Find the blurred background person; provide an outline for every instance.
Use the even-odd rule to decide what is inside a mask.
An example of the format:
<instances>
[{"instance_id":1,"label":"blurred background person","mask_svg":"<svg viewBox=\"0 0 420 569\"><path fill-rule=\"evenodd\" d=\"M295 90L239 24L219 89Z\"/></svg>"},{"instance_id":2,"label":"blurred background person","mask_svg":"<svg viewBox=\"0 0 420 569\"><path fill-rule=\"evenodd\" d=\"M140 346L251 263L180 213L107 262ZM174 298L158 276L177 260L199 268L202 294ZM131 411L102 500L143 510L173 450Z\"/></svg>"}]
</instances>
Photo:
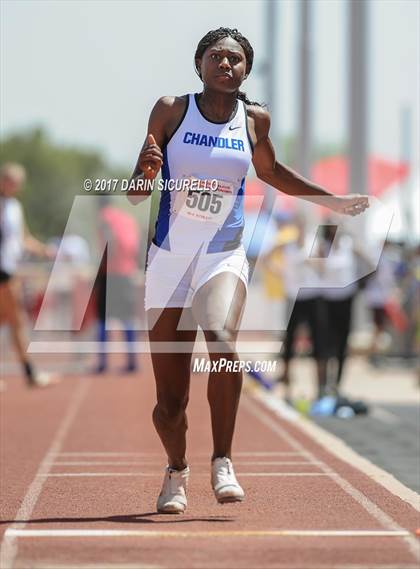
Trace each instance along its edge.
<instances>
[{"instance_id":1,"label":"blurred background person","mask_svg":"<svg viewBox=\"0 0 420 569\"><path fill-rule=\"evenodd\" d=\"M25 250L44 259L50 259L53 255L51 249L31 235L26 224L22 207L17 197L25 181L26 176L25 169L18 163L6 163L0 167L0 325L6 324L9 328L12 342L19 360L23 368L28 386L35 387L43 387L52 383L52 378L44 372L39 372L29 357L26 349L25 326L25 317L21 299L19 283L17 275L18 265Z\"/></svg>"},{"instance_id":2,"label":"blurred background person","mask_svg":"<svg viewBox=\"0 0 420 569\"><path fill-rule=\"evenodd\" d=\"M80 235L76 234L68 234L60 238L54 238L49 241L50 245L55 248L56 252L55 261L60 264L60 269L59 274L56 274L54 282L54 293L56 304L60 307L59 314L55 314L55 320L59 322L63 330L72 330L74 321L78 314L78 289L84 286L84 275L88 274L91 258L88 241Z\"/></svg>"},{"instance_id":3,"label":"blurred background person","mask_svg":"<svg viewBox=\"0 0 420 569\"><path fill-rule=\"evenodd\" d=\"M107 368L107 361L106 344L109 326L109 320L113 318L119 320L122 324L127 345L127 360L122 372L131 373L138 370L134 347L136 336L134 328L136 315L136 293L134 279L137 268L140 239L137 223L133 217L113 204L109 195L98 196L98 226L100 246L100 250L105 250L95 284L98 325L98 341L101 345L96 369L96 373L104 373Z\"/></svg>"},{"instance_id":4,"label":"blurred background person","mask_svg":"<svg viewBox=\"0 0 420 569\"><path fill-rule=\"evenodd\" d=\"M309 333L310 343L310 354L315 360L317 372L317 382L318 396L322 397L325 391L326 383L325 309L323 300L321 296L319 276L308 257L310 246L305 235L305 223L302 217L297 216L294 222L294 226L288 226L283 236L284 241L275 245L267 258L265 265L270 272L283 282L286 301L286 311L290 316L285 333L282 353L283 371L278 381L284 384L286 392L286 398L290 399L291 391L290 363L295 354L298 334L303 324Z\"/></svg>"},{"instance_id":5,"label":"blurred background person","mask_svg":"<svg viewBox=\"0 0 420 569\"><path fill-rule=\"evenodd\" d=\"M412 339L412 353L414 354L418 385L420 386L420 356L419 358L420 350L420 245L417 246L413 253L412 262L412 275L410 291L413 304L413 309L411 313L412 317L411 321L413 334Z\"/></svg>"},{"instance_id":6,"label":"blurred background person","mask_svg":"<svg viewBox=\"0 0 420 569\"><path fill-rule=\"evenodd\" d=\"M363 262L373 269L369 260L355 245L353 238L349 235L336 236L337 226L330 221L323 226L319 255L322 259L320 278L323 286L322 293L325 302L326 320L327 374L326 393L337 398L337 405L345 404L354 407L358 413L367 412L367 407L360 401L352 402L343 396L341 389L344 368L348 353L348 345L352 322L352 315L354 302L359 290L359 280L357 276L358 263ZM331 283L335 284L331 288Z\"/></svg>"},{"instance_id":7,"label":"blurred background person","mask_svg":"<svg viewBox=\"0 0 420 569\"><path fill-rule=\"evenodd\" d=\"M348 339L350 334L352 310L354 300L358 291L356 259L353 249L352 239L349 235L343 236L339 239L335 239L337 226L327 222L323 227L323 238L320 245L320 256L323 260L321 278L325 287L322 292L325 303L327 322L328 370L328 388L334 395L338 393L347 354ZM335 287L327 286L334 281Z\"/></svg>"},{"instance_id":8,"label":"blurred background person","mask_svg":"<svg viewBox=\"0 0 420 569\"><path fill-rule=\"evenodd\" d=\"M82 266L88 265L90 261L90 253L89 246L85 238L77 234L64 235L61 239L58 238L51 240L51 245L55 246L57 250L56 261L64 261L70 264Z\"/></svg>"},{"instance_id":9,"label":"blurred background person","mask_svg":"<svg viewBox=\"0 0 420 569\"><path fill-rule=\"evenodd\" d=\"M392 337L393 355L404 362L406 366L411 367L412 360L417 354L413 350L415 333L417 324L416 316L419 306L418 247L413 243L395 243L386 249L391 252L391 258L394 254L394 269L393 274L397 283L385 306L387 317L392 326L390 330Z\"/></svg>"},{"instance_id":10,"label":"blurred background person","mask_svg":"<svg viewBox=\"0 0 420 569\"><path fill-rule=\"evenodd\" d=\"M391 335L386 333L387 326L390 322L387 312L387 306L396 289L397 284L394 263L390 254L391 243L387 241L382 252L380 260L377 268L372 275L368 278L364 292L365 300L374 326L373 330L371 343L369 347L369 359L373 366L377 364L380 353L384 353L391 343Z\"/></svg>"},{"instance_id":11,"label":"blurred background person","mask_svg":"<svg viewBox=\"0 0 420 569\"><path fill-rule=\"evenodd\" d=\"M293 222L292 216L288 213L279 211L273 216L277 226L276 231L270 239L271 246L268 251L263 251L263 255L261 259L261 272L263 288L265 297L264 308L266 321L269 322L274 318L277 324L285 317L284 312L286 299L282 274L282 269L284 265L284 246L297 239L297 230Z\"/></svg>"}]
</instances>

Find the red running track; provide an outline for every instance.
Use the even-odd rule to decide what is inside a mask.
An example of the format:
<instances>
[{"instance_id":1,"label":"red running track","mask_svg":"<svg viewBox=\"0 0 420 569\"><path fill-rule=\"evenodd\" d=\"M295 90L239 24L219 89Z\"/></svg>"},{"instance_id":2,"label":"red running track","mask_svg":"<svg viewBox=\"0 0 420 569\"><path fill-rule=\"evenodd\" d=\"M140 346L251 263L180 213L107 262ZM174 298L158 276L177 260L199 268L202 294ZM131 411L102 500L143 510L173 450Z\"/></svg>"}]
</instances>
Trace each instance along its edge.
<instances>
[{"instance_id":1,"label":"red running track","mask_svg":"<svg viewBox=\"0 0 420 569\"><path fill-rule=\"evenodd\" d=\"M150 364L146 364L146 372L138 376L68 377L60 385L44 390L28 390L18 378L6 379L7 389L1 393L1 493L2 497L1 568L137 568L177 568L380 569L413 569L418 567L419 541L413 533L420 525L418 511L356 468L332 454L296 424L272 413L248 390L242 395L234 451L234 463L238 477L246 492L246 500L241 504L217 505L210 486L209 459L211 452L210 424L206 398L206 375L193 376L189 416L188 442L191 471L187 513L181 516L157 515L154 509L162 478L165 458L151 422L151 413L154 403L154 387Z\"/></svg>"}]
</instances>

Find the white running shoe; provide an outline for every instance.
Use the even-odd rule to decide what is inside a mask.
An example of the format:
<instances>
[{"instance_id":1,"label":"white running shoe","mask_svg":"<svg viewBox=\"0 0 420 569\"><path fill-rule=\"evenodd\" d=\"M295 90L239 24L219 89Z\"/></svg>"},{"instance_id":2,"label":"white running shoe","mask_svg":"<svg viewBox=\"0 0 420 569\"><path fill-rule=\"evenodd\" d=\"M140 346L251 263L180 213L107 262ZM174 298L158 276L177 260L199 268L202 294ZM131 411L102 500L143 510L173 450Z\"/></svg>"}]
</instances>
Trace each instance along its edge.
<instances>
[{"instance_id":1,"label":"white running shoe","mask_svg":"<svg viewBox=\"0 0 420 569\"><path fill-rule=\"evenodd\" d=\"M180 471L172 469L168 466L165 471L165 475L161 492L157 501L157 513L178 514L184 513L187 505L186 490L190 471L189 466Z\"/></svg>"},{"instance_id":2,"label":"white running shoe","mask_svg":"<svg viewBox=\"0 0 420 569\"><path fill-rule=\"evenodd\" d=\"M58 377L51 374L47 372L36 372L32 379L28 383L30 387L36 387L43 388L55 385L59 383L60 381Z\"/></svg>"},{"instance_id":3,"label":"white running shoe","mask_svg":"<svg viewBox=\"0 0 420 569\"><path fill-rule=\"evenodd\" d=\"M243 490L236 478L231 460L225 456L220 458L216 458L212 463L212 485L216 499L220 503L238 502L244 500L245 495Z\"/></svg>"}]
</instances>

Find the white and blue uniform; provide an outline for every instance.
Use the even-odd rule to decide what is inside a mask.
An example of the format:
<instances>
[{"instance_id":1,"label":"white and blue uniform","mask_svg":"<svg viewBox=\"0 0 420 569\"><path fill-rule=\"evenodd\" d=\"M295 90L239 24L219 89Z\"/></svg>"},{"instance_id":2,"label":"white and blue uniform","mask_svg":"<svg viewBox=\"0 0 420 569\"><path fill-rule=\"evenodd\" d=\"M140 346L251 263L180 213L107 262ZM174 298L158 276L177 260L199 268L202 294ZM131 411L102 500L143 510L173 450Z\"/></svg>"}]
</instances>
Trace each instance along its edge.
<instances>
[{"instance_id":1,"label":"white and blue uniform","mask_svg":"<svg viewBox=\"0 0 420 569\"><path fill-rule=\"evenodd\" d=\"M12 275L16 273L19 262L23 254L24 234L24 219L22 207L19 201L13 197L0 197L0 271L5 274Z\"/></svg>"},{"instance_id":2,"label":"white and blue uniform","mask_svg":"<svg viewBox=\"0 0 420 569\"><path fill-rule=\"evenodd\" d=\"M244 101L238 100L235 114L231 120L225 123L211 122L204 117L197 105L197 95L189 94L185 113L173 135L163 150L162 181L200 180L213 188L208 191L178 191L162 190L159 210L154 238L149 254L146 278L146 308L170 306L190 306L195 293L204 283L217 274L226 270L236 273L247 285L248 265L242 243L244 220L243 204L244 200L245 178L251 162L253 147L248 133L246 108Z\"/></svg>"}]
</instances>

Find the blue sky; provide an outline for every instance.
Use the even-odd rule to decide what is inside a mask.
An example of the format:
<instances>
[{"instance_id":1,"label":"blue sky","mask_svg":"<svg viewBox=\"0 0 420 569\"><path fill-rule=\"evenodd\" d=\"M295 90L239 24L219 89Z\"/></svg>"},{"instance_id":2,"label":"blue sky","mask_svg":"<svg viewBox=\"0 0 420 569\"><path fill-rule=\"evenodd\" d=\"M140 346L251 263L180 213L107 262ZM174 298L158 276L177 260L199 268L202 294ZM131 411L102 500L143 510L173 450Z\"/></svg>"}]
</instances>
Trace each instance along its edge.
<instances>
[{"instance_id":1,"label":"blue sky","mask_svg":"<svg viewBox=\"0 0 420 569\"><path fill-rule=\"evenodd\" d=\"M201 84L193 69L193 54L198 41L208 30L222 25L238 28L250 41L256 53L255 68L244 88L253 99L264 100L264 83L258 71L265 57L264 22L265 2L249 0L232 2L206 1L79 1L1 0L1 135L33 125L44 125L56 141L98 148L115 164L132 167L145 135L148 115L156 99L165 94L181 94L200 90ZM399 113L402 105L409 105L413 112L413 154L418 154L419 90L419 3L414 0L372 0L370 7L369 42L370 85L369 136L371 152L390 158L399 158ZM316 0L312 2L313 18L312 36L314 131L317 140L327 142L343 141L346 135L346 82L347 0ZM275 59L278 87L278 121L275 127L283 134L294 133L296 122L296 51L297 1L282 0L279 4L279 46Z\"/></svg>"}]
</instances>

